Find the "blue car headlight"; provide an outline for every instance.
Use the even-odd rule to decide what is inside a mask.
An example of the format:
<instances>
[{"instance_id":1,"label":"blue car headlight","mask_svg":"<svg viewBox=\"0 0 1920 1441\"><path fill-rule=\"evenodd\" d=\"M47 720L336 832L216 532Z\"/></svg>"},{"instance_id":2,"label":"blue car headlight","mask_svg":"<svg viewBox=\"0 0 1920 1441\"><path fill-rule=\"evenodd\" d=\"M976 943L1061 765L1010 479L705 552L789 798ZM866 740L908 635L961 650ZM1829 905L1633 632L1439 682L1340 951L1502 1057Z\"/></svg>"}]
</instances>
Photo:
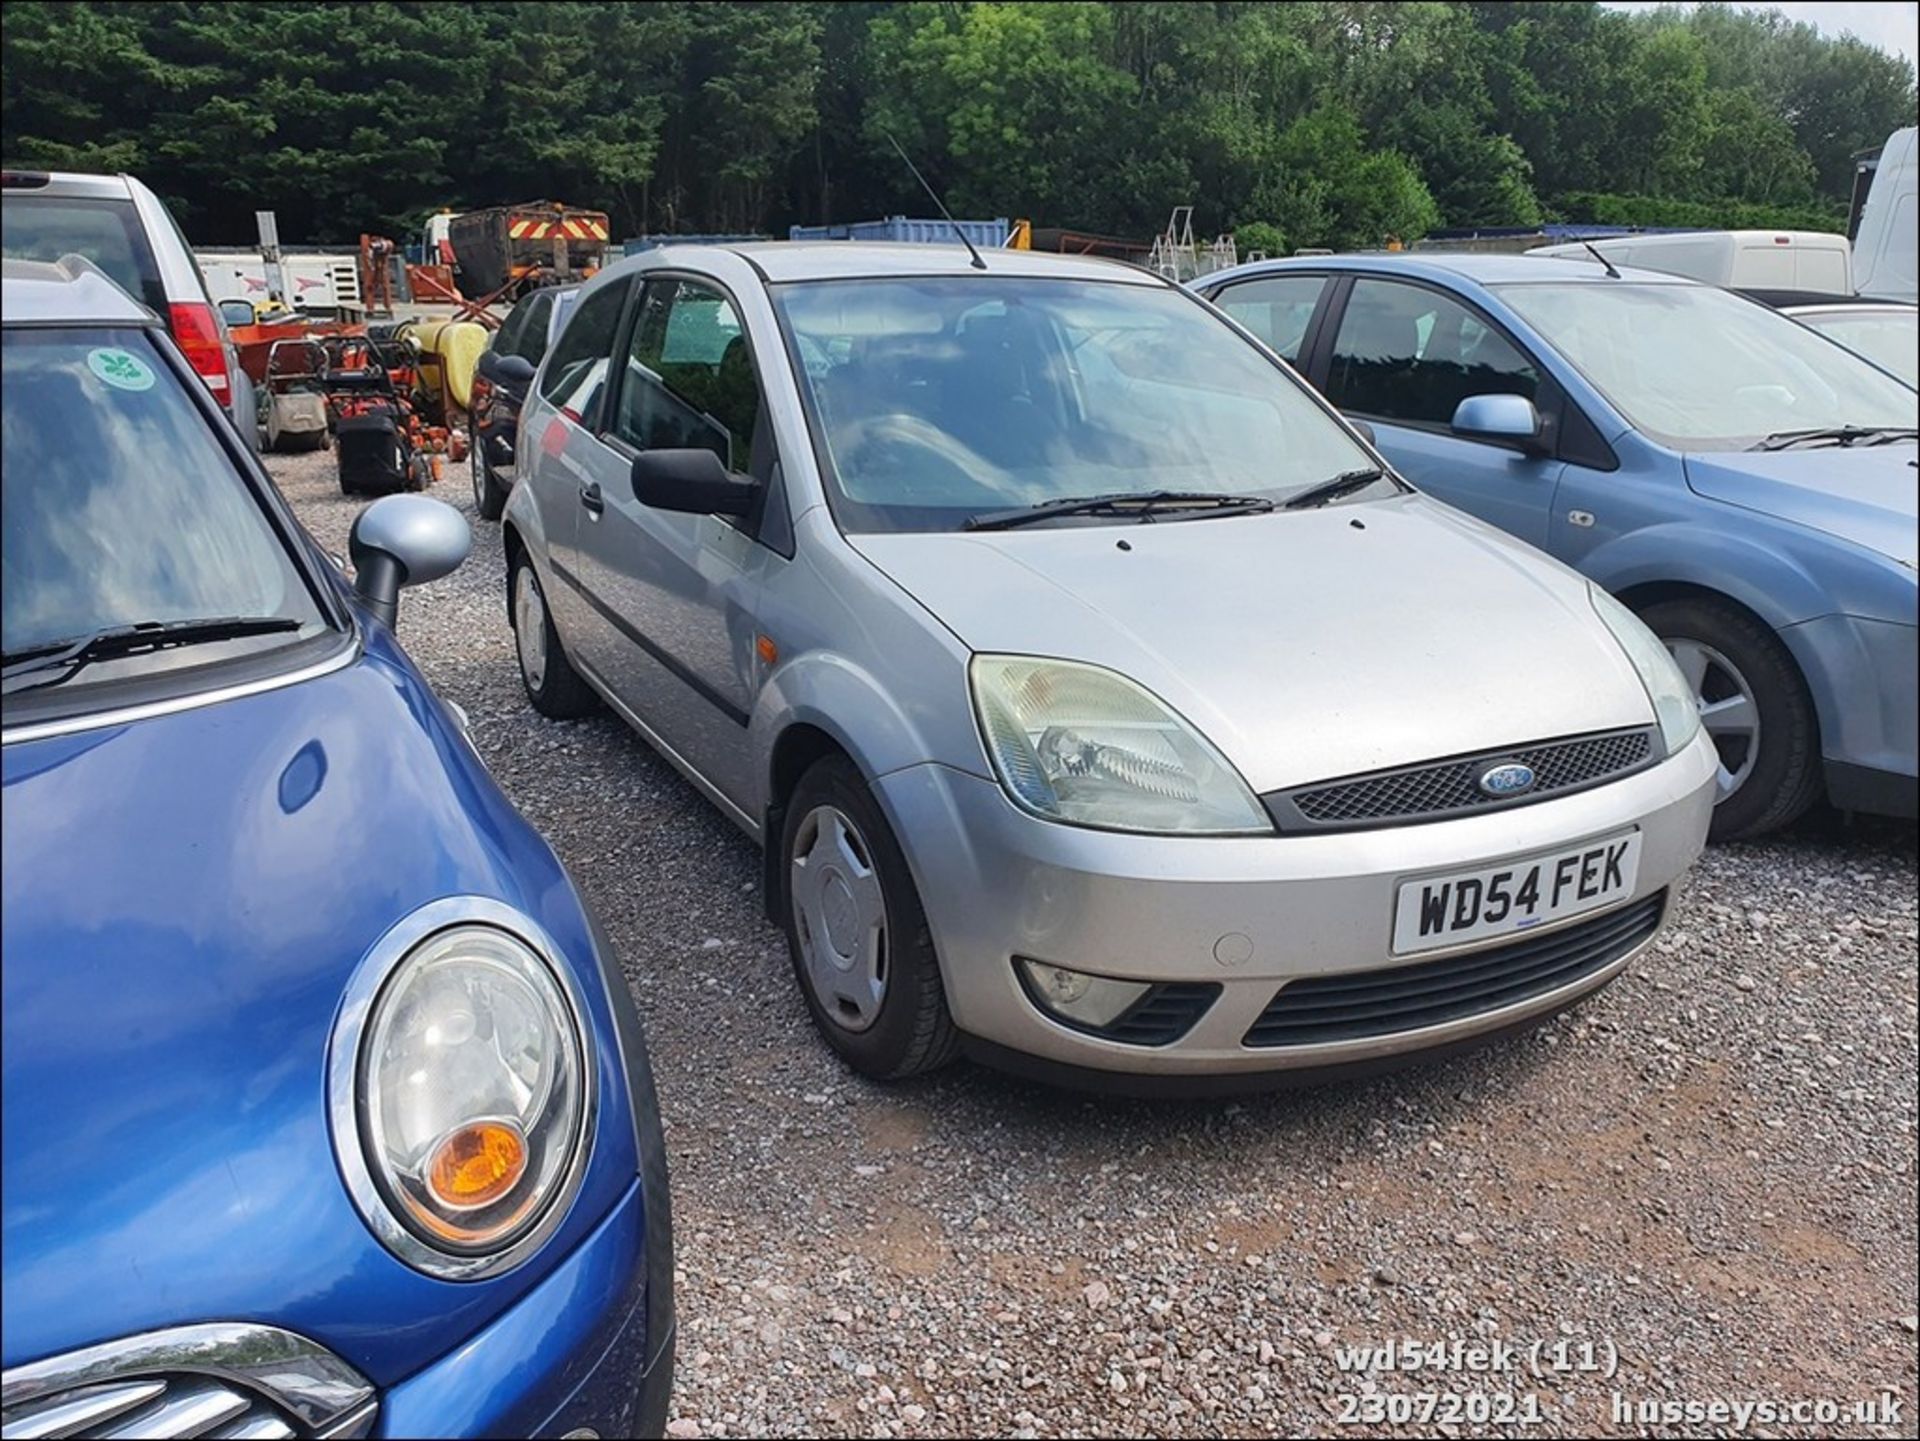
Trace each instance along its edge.
<instances>
[{"instance_id":1,"label":"blue car headlight","mask_svg":"<svg viewBox=\"0 0 1920 1441\"><path fill-rule=\"evenodd\" d=\"M583 1174L593 1104L589 1041L566 969L553 963L551 945L527 918L489 901L436 901L390 932L362 970L335 1038L332 1075L335 1145L356 1204L381 1241L412 1266L445 1279L473 1279L499 1273L523 1259L556 1227Z\"/></svg>"}]
</instances>

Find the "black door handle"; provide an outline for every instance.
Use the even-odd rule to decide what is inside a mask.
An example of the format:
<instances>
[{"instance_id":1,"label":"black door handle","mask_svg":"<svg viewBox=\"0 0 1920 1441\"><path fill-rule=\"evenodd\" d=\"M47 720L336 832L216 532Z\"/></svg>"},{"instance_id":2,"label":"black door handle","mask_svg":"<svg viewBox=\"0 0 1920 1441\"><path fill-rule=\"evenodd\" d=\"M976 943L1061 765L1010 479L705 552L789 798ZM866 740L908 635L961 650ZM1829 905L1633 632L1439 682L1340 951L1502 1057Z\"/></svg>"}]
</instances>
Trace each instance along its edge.
<instances>
[{"instance_id":1,"label":"black door handle","mask_svg":"<svg viewBox=\"0 0 1920 1441\"><path fill-rule=\"evenodd\" d=\"M580 503L590 512L597 515L604 511L605 505L600 486L596 481L581 485L579 492Z\"/></svg>"}]
</instances>

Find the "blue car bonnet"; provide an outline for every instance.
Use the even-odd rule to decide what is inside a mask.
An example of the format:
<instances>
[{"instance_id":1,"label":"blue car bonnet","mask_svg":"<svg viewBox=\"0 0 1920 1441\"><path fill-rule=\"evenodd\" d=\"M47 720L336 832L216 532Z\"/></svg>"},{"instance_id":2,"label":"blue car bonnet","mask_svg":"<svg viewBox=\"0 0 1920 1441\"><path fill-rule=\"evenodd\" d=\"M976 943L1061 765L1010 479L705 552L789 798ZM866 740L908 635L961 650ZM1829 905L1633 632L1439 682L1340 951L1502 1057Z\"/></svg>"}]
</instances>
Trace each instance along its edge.
<instances>
[{"instance_id":1,"label":"blue car bonnet","mask_svg":"<svg viewBox=\"0 0 1920 1441\"><path fill-rule=\"evenodd\" d=\"M1845 540L1912 566L1916 559L1916 520L1920 513L1920 469L1916 469L1916 447L1911 441L1877 445L1813 446L1773 452L1738 451L1687 454L1684 461L1688 485L1698 495L1768 515Z\"/></svg>"},{"instance_id":2,"label":"blue car bonnet","mask_svg":"<svg viewBox=\"0 0 1920 1441\"><path fill-rule=\"evenodd\" d=\"M317 680L134 723L4 747L4 1290L6 1366L145 1329L211 1319L265 1320L320 1340L381 1385L410 1374L485 1324L577 1243L634 1183L636 1152L612 1022L582 907L557 859L499 792L439 703L377 630L354 663ZM413 1272L380 1246L352 1205L336 1170L325 1104L328 1041L346 983L369 948L395 922L427 901L456 894L492 897L535 917L575 966L594 1039L600 1107L584 1186L562 1228L529 1263L490 1281L454 1284Z\"/></svg>"}]
</instances>

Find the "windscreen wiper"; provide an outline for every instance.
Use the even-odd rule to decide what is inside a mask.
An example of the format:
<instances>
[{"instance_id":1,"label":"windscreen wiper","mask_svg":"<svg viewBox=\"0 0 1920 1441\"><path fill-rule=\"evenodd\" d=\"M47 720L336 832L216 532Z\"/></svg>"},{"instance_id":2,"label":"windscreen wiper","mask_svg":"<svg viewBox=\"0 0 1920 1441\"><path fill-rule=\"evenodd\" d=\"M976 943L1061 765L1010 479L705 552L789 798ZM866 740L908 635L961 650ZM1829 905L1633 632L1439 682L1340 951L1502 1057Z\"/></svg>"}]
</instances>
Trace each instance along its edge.
<instances>
[{"instance_id":1,"label":"windscreen wiper","mask_svg":"<svg viewBox=\"0 0 1920 1441\"><path fill-rule=\"evenodd\" d=\"M1920 430L1910 427L1869 427L1844 425L1777 432L1766 437L1751 448L1756 451L1777 451L1803 444L1827 442L1843 447L1859 444L1878 445L1920 436Z\"/></svg>"},{"instance_id":2,"label":"windscreen wiper","mask_svg":"<svg viewBox=\"0 0 1920 1441\"><path fill-rule=\"evenodd\" d=\"M105 628L80 636L25 647L0 655L0 693L61 683L92 662L167 648L300 629L301 620L277 616L230 616L158 622L146 622Z\"/></svg>"},{"instance_id":3,"label":"windscreen wiper","mask_svg":"<svg viewBox=\"0 0 1920 1441\"><path fill-rule=\"evenodd\" d=\"M1208 492L1162 491L1139 493L1117 493L1044 502L1028 507L976 514L965 521L962 528L969 531L1007 529L1062 516L1091 515L1131 516L1148 522L1163 514L1186 512L1194 516L1239 515L1272 511L1275 502L1263 496Z\"/></svg>"},{"instance_id":4,"label":"windscreen wiper","mask_svg":"<svg viewBox=\"0 0 1920 1441\"><path fill-rule=\"evenodd\" d=\"M1365 467L1344 472L1326 481L1288 497L1283 505L1283 509L1292 510L1318 507L1387 478L1386 472L1377 467Z\"/></svg>"}]
</instances>

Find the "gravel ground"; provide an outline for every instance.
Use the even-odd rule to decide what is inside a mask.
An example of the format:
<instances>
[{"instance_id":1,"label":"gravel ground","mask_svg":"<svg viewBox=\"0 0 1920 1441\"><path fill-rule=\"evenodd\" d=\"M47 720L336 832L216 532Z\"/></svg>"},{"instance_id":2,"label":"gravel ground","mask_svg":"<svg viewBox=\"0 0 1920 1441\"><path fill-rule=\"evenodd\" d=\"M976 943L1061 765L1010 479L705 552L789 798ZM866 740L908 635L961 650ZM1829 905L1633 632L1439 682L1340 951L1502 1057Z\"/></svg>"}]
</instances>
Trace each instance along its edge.
<instances>
[{"instance_id":1,"label":"gravel ground","mask_svg":"<svg viewBox=\"0 0 1920 1441\"><path fill-rule=\"evenodd\" d=\"M475 521L475 554L460 573L403 599L400 635L433 684L470 714L476 743L500 783L549 838L607 924L650 1032L673 1168L680 1333L672 1435L1733 1434L1725 1425L1620 1422L1612 1402L1899 1398L1905 1414L1893 1424L1754 1424L1749 1434L1914 1435L1916 1403L1916 853L1914 827L1815 820L1772 842L1713 850L1659 950L1586 1007L1514 1044L1366 1084L1204 1105L1088 1100L961 1065L919 1084L881 1089L847 1073L812 1036L778 934L760 915L752 846L616 719L550 723L523 701L505 615L498 527ZM1520 1372L1343 1372L1338 1352L1399 1337L1518 1345ZM1347 1410L1429 1392L1537 1399L1540 1425L1341 1424ZM314 536L341 554L352 515L325 454L269 461ZM1524 1354L1533 1341L1589 1344L1618 1371L1527 1375ZM473 514L463 467L437 493Z\"/></svg>"}]
</instances>

